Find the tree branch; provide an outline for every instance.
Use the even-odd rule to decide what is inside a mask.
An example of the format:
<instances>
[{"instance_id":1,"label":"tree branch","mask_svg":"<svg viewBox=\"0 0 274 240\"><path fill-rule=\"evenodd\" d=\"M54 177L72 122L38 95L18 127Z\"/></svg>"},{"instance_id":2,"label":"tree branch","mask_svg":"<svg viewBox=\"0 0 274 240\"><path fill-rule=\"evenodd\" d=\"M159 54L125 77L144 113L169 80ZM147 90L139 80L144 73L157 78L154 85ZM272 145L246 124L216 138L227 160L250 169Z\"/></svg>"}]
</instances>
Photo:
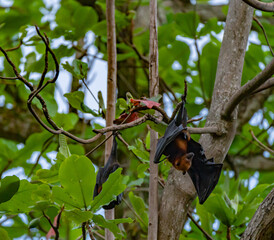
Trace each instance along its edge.
<instances>
[{"instance_id":1,"label":"tree branch","mask_svg":"<svg viewBox=\"0 0 274 240\"><path fill-rule=\"evenodd\" d=\"M267 12L274 12L274 2L267 3L255 0L241 0L243 1L247 4L258 10L261 10Z\"/></svg>"},{"instance_id":2,"label":"tree branch","mask_svg":"<svg viewBox=\"0 0 274 240\"><path fill-rule=\"evenodd\" d=\"M237 170L242 171L252 170L255 171L274 171L274 159L272 158L266 158L261 155L257 155L243 156L236 155L236 156L229 155L230 160L234 165Z\"/></svg>"},{"instance_id":3,"label":"tree branch","mask_svg":"<svg viewBox=\"0 0 274 240\"><path fill-rule=\"evenodd\" d=\"M273 58L270 63L266 66L264 70L261 72L255 77L244 85L232 96L230 100L226 103L222 112L222 117L225 119L229 119L230 116L233 111L240 102L246 97L259 87L270 78L271 78L274 73L274 58Z\"/></svg>"},{"instance_id":4,"label":"tree branch","mask_svg":"<svg viewBox=\"0 0 274 240\"><path fill-rule=\"evenodd\" d=\"M264 84L262 84L259 88L252 92L252 95L260 92L265 90L269 88L272 88L274 85L274 77L271 77L273 78L269 78Z\"/></svg>"},{"instance_id":5,"label":"tree branch","mask_svg":"<svg viewBox=\"0 0 274 240\"><path fill-rule=\"evenodd\" d=\"M150 132L150 165L149 188L149 213L148 236L147 240L153 240L158 239L158 177L158 165L154 163L154 159L156 151L157 145L158 134L155 130L151 129ZM158 58L159 58L158 51L158 38L157 15L157 0L150 0L149 11L150 9L150 19L149 30L150 34L149 49L149 96L154 97L158 95L159 91L159 78L158 67L159 63Z\"/></svg>"},{"instance_id":6,"label":"tree branch","mask_svg":"<svg viewBox=\"0 0 274 240\"><path fill-rule=\"evenodd\" d=\"M274 187L271 191L260 205L247 227L241 238L241 240L263 239L273 239L274 236L273 231L274 208L274 207Z\"/></svg>"},{"instance_id":7,"label":"tree branch","mask_svg":"<svg viewBox=\"0 0 274 240\"><path fill-rule=\"evenodd\" d=\"M253 138L261 147L263 149L266 151L268 151L270 154L274 155L274 151L268 147L266 146L260 141L259 140L255 135L253 131L251 129L250 132Z\"/></svg>"},{"instance_id":8,"label":"tree branch","mask_svg":"<svg viewBox=\"0 0 274 240\"><path fill-rule=\"evenodd\" d=\"M267 44L272 55L274 58L274 53L270 44L265 30L263 26L257 18L253 16L253 20L257 23L262 30L266 40Z\"/></svg>"}]
</instances>

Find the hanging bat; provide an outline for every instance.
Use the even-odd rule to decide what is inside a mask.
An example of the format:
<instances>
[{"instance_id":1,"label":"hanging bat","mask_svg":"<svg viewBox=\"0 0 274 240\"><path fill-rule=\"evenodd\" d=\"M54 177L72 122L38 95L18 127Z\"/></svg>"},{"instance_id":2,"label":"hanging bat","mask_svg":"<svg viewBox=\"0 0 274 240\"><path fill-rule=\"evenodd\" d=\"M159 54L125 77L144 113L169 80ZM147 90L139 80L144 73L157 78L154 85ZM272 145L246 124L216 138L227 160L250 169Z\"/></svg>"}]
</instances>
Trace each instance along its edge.
<instances>
[{"instance_id":1,"label":"hanging bat","mask_svg":"<svg viewBox=\"0 0 274 240\"><path fill-rule=\"evenodd\" d=\"M192 160L194 154L190 152L187 152L187 144L190 139L190 135L187 131L186 125L187 121L187 115L186 110L184 107L186 101L183 100L177 117L172 120L168 126L163 137L158 142L155 156L154 163L159 163L162 154L168 157L167 158L177 170L182 170L184 175L189 168L190 168Z\"/></svg>"},{"instance_id":2,"label":"hanging bat","mask_svg":"<svg viewBox=\"0 0 274 240\"><path fill-rule=\"evenodd\" d=\"M100 167L98 173L97 172L96 182L94 190L93 197L94 198L101 192L103 183L106 182L110 174L117 170L120 166L117 160L117 143L114 135L113 143L111 153L107 162L105 166L104 167ZM114 208L115 206L120 204L122 200L123 193L122 193L117 196L116 200L111 201L108 205L104 205L103 208L107 210Z\"/></svg>"},{"instance_id":3,"label":"hanging bat","mask_svg":"<svg viewBox=\"0 0 274 240\"><path fill-rule=\"evenodd\" d=\"M155 156L154 163L159 163L162 154L164 154L167 158L177 170L181 170L183 174L187 171L195 187L199 200L200 204L203 204L215 187L218 181L221 171L223 164L218 164L214 163L213 158L208 160L205 155L202 146L191 138L186 126L187 122L187 113L185 107L185 100L183 97L181 107L178 114L175 119L172 120L168 126L164 135L158 142Z\"/></svg>"}]
</instances>

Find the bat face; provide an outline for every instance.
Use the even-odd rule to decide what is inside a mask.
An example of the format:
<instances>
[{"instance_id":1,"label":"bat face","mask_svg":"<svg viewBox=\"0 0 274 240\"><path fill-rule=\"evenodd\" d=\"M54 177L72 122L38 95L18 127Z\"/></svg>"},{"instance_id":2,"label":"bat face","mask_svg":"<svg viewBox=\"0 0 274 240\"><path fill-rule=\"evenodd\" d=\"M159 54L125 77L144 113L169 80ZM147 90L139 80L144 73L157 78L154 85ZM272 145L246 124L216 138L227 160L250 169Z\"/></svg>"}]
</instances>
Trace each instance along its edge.
<instances>
[{"instance_id":1,"label":"bat face","mask_svg":"<svg viewBox=\"0 0 274 240\"><path fill-rule=\"evenodd\" d=\"M110 174L117 170L120 166L116 159L117 151L117 143L114 136L114 139L111 153L109 158L105 166L104 167L100 167L96 178L96 184L94 189L93 198L95 198L102 190L102 186L104 182L106 182ZM113 208L121 203L123 192L116 197L116 200L111 201L108 205L104 205L103 208L107 210Z\"/></svg>"}]
</instances>

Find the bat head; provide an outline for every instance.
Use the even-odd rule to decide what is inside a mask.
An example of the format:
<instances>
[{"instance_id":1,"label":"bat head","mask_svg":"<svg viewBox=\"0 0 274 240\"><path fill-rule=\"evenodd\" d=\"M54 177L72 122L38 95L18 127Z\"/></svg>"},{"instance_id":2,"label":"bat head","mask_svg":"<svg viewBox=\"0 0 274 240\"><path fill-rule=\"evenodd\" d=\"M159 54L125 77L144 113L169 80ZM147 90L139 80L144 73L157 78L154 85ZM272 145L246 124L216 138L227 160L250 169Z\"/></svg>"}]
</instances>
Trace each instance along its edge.
<instances>
[{"instance_id":1,"label":"bat head","mask_svg":"<svg viewBox=\"0 0 274 240\"><path fill-rule=\"evenodd\" d=\"M173 163L174 168L178 170L183 171L183 173L184 173L189 170L190 166L191 167L193 156L194 158L194 153L190 152L192 153L187 153L180 157L176 158L174 162Z\"/></svg>"}]
</instances>

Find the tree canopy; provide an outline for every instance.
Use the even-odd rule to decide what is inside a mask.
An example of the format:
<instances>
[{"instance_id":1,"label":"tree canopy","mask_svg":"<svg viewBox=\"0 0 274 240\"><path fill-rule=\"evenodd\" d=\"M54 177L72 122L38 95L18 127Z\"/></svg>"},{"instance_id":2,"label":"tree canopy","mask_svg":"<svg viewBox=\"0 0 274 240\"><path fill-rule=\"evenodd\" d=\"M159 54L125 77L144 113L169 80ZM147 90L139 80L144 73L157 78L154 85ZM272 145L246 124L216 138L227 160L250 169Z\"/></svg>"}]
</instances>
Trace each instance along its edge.
<instances>
[{"instance_id":1,"label":"tree canopy","mask_svg":"<svg viewBox=\"0 0 274 240\"><path fill-rule=\"evenodd\" d=\"M231 0L229 4L218 4L214 1L201 0L197 1L158 1L157 18L159 65L156 69L151 68L149 1L130 1L116 0L115 5L115 24L116 36L111 39L116 43L117 60L108 51L107 5L106 1L68 0L51 1L33 0L8 0L0 3L0 169L0 238L4 240L21 238L85 239L87 235L92 239L104 239L105 228L114 233L115 239L151 239L149 225L150 213L160 219L156 229L159 239L248 239L256 233L259 239L270 239L274 234L268 223L274 220L273 200L274 142L273 124L274 114L273 76L274 72L274 32L273 1ZM154 150L155 137L162 137L168 124L178 109L181 95L185 94L186 88L187 81L187 97L188 129L192 138L203 146L206 156L224 164L218 184L204 204L200 205L190 178L173 168L171 162L165 161L158 165L158 189L159 215L149 207L149 178L151 174L150 155ZM104 143L109 150L113 141L104 138L119 130L117 137L119 168L108 177L99 195L93 198L93 194L98 168L104 166L105 152ZM92 88L108 81L96 77L99 71L108 71L103 67L97 68L99 62L107 63L110 59L117 62L117 85L110 89L116 96L115 103L107 102L106 89L97 92ZM106 219L101 209L123 192L122 203L115 207L115 219ZM111 103L115 112L114 125L109 127L113 119L106 125L105 121ZM159 84L159 94L150 83L151 75ZM255 221L258 213L263 219ZM264 206L272 210L267 213Z\"/></svg>"}]
</instances>

